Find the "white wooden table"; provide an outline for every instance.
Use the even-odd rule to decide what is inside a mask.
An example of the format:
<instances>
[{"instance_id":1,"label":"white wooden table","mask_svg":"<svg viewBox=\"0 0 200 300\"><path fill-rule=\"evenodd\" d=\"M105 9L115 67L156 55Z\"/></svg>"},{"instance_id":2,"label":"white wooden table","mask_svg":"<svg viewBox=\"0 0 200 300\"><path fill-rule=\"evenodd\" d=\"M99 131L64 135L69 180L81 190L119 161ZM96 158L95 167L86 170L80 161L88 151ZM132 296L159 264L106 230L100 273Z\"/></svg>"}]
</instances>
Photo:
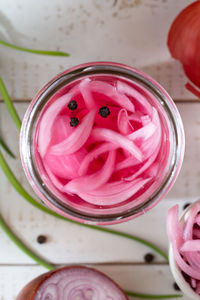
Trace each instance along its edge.
<instances>
[{"instance_id":1,"label":"white wooden table","mask_svg":"<svg viewBox=\"0 0 200 300\"><path fill-rule=\"evenodd\" d=\"M200 167L198 163L200 159L200 105L193 95L186 91L184 87L186 78L179 63L170 58L166 44L166 38L168 30L172 21L179 11L193 1L187 0L75 0L59 0L55 1L43 0L38 1L30 0L0 0L0 38L18 45L42 49L60 50L69 52L71 56L67 58L38 56L14 51L0 46L0 74L3 78L19 113L22 118L30 100L38 89L49 79L59 72L71 66L88 61L103 60L116 61L134 66L143 70L153 77L162 84L176 101L184 122L186 137L186 151L184 163L179 177L168 196L155 208L143 216L123 224L111 226L115 229L134 234L154 243L167 252L168 245L165 222L167 211L173 204L179 203L181 208L187 203L198 199L200 192ZM41 212L27 203L11 186L0 169L0 211L14 231L30 248L49 261L57 265L80 263L94 266L109 275L120 284L122 288L144 293L175 293L173 286L174 281L170 273L168 265L157 254L154 264L146 265L143 258L149 249L134 242L88 229L62 221L56 219ZM41 273L46 272L44 268L37 265L17 248L0 229L0 300L14 300L20 289L30 280ZM19 159L18 144L18 133L7 112L3 102L0 102L0 135L15 153L18 159L15 161L6 156L12 169L24 186L33 194L25 177ZM35 241L40 233L46 235L48 239L46 243L41 245Z\"/></svg>"}]
</instances>

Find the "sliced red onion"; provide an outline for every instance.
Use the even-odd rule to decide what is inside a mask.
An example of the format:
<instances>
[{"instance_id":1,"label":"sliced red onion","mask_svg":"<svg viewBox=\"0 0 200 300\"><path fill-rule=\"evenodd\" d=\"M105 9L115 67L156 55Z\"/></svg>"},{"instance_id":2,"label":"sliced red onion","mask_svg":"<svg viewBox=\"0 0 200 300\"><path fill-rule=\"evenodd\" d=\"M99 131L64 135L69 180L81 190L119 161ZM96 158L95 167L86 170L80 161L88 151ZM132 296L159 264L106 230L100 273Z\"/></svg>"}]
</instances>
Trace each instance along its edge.
<instances>
[{"instance_id":1,"label":"sliced red onion","mask_svg":"<svg viewBox=\"0 0 200 300\"><path fill-rule=\"evenodd\" d=\"M26 285L20 293L17 298L17 300L128 300L127 296L115 282L108 277L102 273L94 269L80 266L72 266L58 269L44 274L36 278Z\"/></svg>"},{"instance_id":2,"label":"sliced red onion","mask_svg":"<svg viewBox=\"0 0 200 300\"><path fill-rule=\"evenodd\" d=\"M109 100L117 104L122 107L123 107L129 111L134 112L135 110L134 104L131 101L125 94L121 95L117 92L115 87L108 83L95 80L96 81L91 81L90 86L90 87L93 92L97 92L101 94L105 95L111 99Z\"/></svg>"},{"instance_id":3,"label":"sliced red onion","mask_svg":"<svg viewBox=\"0 0 200 300\"><path fill-rule=\"evenodd\" d=\"M142 161L142 154L139 148L131 141L127 138L116 132L105 128L96 128L92 130L91 135L93 137L97 140L101 141L105 141L110 142L128 151L135 157L140 161Z\"/></svg>"},{"instance_id":4,"label":"sliced red onion","mask_svg":"<svg viewBox=\"0 0 200 300\"><path fill-rule=\"evenodd\" d=\"M133 132L127 136L127 137L133 141L140 140L145 140L151 137L155 133L156 129L156 125L152 122L149 123L138 130L134 132Z\"/></svg>"},{"instance_id":5,"label":"sliced red onion","mask_svg":"<svg viewBox=\"0 0 200 300\"><path fill-rule=\"evenodd\" d=\"M128 113L126 109L121 109L118 114L118 120L117 118L119 132L123 134L123 135L127 135L134 130L132 125L131 124L129 120Z\"/></svg>"},{"instance_id":6,"label":"sliced red onion","mask_svg":"<svg viewBox=\"0 0 200 300\"><path fill-rule=\"evenodd\" d=\"M91 151L86 155L85 156L80 165L79 171L78 172L79 176L82 176L86 174L88 170L89 164L100 155L106 152L108 152L116 149L120 146L112 144L108 142L103 144Z\"/></svg>"},{"instance_id":7,"label":"sliced red onion","mask_svg":"<svg viewBox=\"0 0 200 300\"><path fill-rule=\"evenodd\" d=\"M78 93L79 90L77 86L73 87L70 92L62 96L49 106L43 115L40 123L38 137L38 150L40 153L41 157L44 157L52 137L52 128L54 124L55 120L60 112L70 101L73 96Z\"/></svg>"},{"instance_id":8,"label":"sliced red onion","mask_svg":"<svg viewBox=\"0 0 200 300\"><path fill-rule=\"evenodd\" d=\"M198 203L191 207L185 216L184 222L180 223L178 217L178 207L177 205L171 208L168 213L167 222L167 228L169 239L172 245L174 257L177 264L181 271L190 277L189 282L197 294L200 294L200 288L199 290L200 280L200 239L196 235L196 231L200 232L200 227L196 222L197 216L200 211L200 204Z\"/></svg>"},{"instance_id":9,"label":"sliced red onion","mask_svg":"<svg viewBox=\"0 0 200 300\"><path fill-rule=\"evenodd\" d=\"M115 171L119 171L123 169L135 166L141 163L140 162L140 161L134 157L132 156L130 156L128 157L122 161L118 163L117 164L115 170Z\"/></svg>"},{"instance_id":10,"label":"sliced red onion","mask_svg":"<svg viewBox=\"0 0 200 300\"><path fill-rule=\"evenodd\" d=\"M135 88L124 82L119 82L112 84L103 81L87 78L82 80L65 95L57 99L44 113L45 126L41 123L38 133L40 142L38 147L41 152L42 164L46 171L52 184L60 191L79 196L84 200L93 204L104 205L115 205L130 198L152 179L156 177L160 170L160 145L165 143L161 128L160 119L157 111L151 104L151 96L136 85ZM107 105L111 113L105 118L96 112L103 104ZM75 110L67 109L67 103L74 97L78 104ZM80 121L77 127L70 127L70 121L74 116ZM166 160L166 155L163 155L163 164ZM42 142L45 146L40 149Z\"/></svg>"},{"instance_id":11,"label":"sliced red onion","mask_svg":"<svg viewBox=\"0 0 200 300\"><path fill-rule=\"evenodd\" d=\"M144 179L140 178L139 178L134 181L128 182L122 182L122 181L110 183L105 184L103 187L90 192L85 193L79 192L79 196L87 202L98 205L103 206L105 206L117 204L124 201L128 199L135 194L145 186L151 179L151 178Z\"/></svg>"},{"instance_id":12,"label":"sliced red onion","mask_svg":"<svg viewBox=\"0 0 200 300\"><path fill-rule=\"evenodd\" d=\"M85 104L89 111L90 110L91 110L97 107L97 106L92 95L92 93L90 89L89 84L92 81L88 78L86 78L82 80L79 86L81 94L82 94Z\"/></svg>"},{"instance_id":13,"label":"sliced red onion","mask_svg":"<svg viewBox=\"0 0 200 300\"><path fill-rule=\"evenodd\" d=\"M142 106L147 113L147 114L151 116L152 112L152 107L146 98L139 92L135 89L133 88L129 85L121 81L118 81L117 84L117 91L121 93L121 95L123 95L125 94L130 96L137 102ZM149 92L148 94L150 98L152 97ZM141 89L141 85L139 88ZM136 85L136 83L133 84ZM145 92L147 92L146 89Z\"/></svg>"},{"instance_id":14,"label":"sliced red onion","mask_svg":"<svg viewBox=\"0 0 200 300\"><path fill-rule=\"evenodd\" d=\"M73 153L79 150L84 144L87 140L91 132L93 125L94 119L96 112L96 110L92 110L85 116L81 123L78 127L74 129L74 132L66 139L62 142L58 144L51 147L50 152L51 154L58 155L64 155Z\"/></svg>"},{"instance_id":15,"label":"sliced red onion","mask_svg":"<svg viewBox=\"0 0 200 300\"><path fill-rule=\"evenodd\" d=\"M114 167L116 155L116 151L115 150L109 152L107 159L103 167L97 172L91 175L84 176L76 178L72 180L64 187L64 191L71 193L79 193L79 191L86 192L94 190L100 187L106 183L110 178L114 170Z\"/></svg>"},{"instance_id":16,"label":"sliced red onion","mask_svg":"<svg viewBox=\"0 0 200 300\"><path fill-rule=\"evenodd\" d=\"M44 162L51 170L55 175L65 179L72 179L78 176L78 172L82 161L87 154L88 152L83 148L79 149L75 154L63 155L57 156L59 155L54 155L50 153L47 153L44 158Z\"/></svg>"}]
</instances>

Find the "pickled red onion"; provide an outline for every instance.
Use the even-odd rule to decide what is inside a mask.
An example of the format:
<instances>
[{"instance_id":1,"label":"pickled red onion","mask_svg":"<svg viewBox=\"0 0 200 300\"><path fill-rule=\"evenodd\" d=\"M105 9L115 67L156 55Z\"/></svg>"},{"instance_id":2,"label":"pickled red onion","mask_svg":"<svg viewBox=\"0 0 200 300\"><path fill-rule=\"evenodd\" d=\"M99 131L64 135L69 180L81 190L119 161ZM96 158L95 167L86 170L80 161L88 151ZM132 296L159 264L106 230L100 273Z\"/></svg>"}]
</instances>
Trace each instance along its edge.
<instances>
[{"instance_id":1,"label":"pickled red onion","mask_svg":"<svg viewBox=\"0 0 200 300\"><path fill-rule=\"evenodd\" d=\"M75 86L69 93L64 95L58 99L53 103L48 108L43 115L40 123L38 137L38 149L40 153L41 157L43 157L46 153L48 147L51 140L52 134L52 127L54 124L56 118L59 113L63 108L63 107L67 105L73 96L79 91L77 86Z\"/></svg>"},{"instance_id":2,"label":"pickled red onion","mask_svg":"<svg viewBox=\"0 0 200 300\"><path fill-rule=\"evenodd\" d=\"M130 122L129 119L128 113L126 109L121 109L118 114L118 118L117 120L118 124L118 128L121 134L126 135L133 131L133 127Z\"/></svg>"},{"instance_id":3,"label":"pickled red onion","mask_svg":"<svg viewBox=\"0 0 200 300\"><path fill-rule=\"evenodd\" d=\"M129 111L134 112L135 110L134 104L131 101L125 94L120 95L116 90L116 88L110 84L106 83L107 82L102 82L95 80L96 81L91 81L90 86L90 87L93 92L97 92L101 94L103 94L110 98L110 102L111 101L128 110Z\"/></svg>"},{"instance_id":4,"label":"pickled red onion","mask_svg":"<svg viewBox=\"0 0 200 300\"><path fill-rule=\"evenodd\" d=\"M118 81L117 84L117 90L122 94L120 95L125 95L125 94L130 96L134 99L137 104L137 101L150 116L151 116L152 112L152 108L149 102L147 102L145 97L139 92L135 89L134 89L129 85L121 81ZM150 97L151 99L150 93L149 93L146 91ZM135 84L136 86L136 83ZM141 90L141 87L140 88Z\"/></svg>"},{"instance_id":5,"label":"pickled red onion","mask_svg":"<svg viewBox=\"0 0 200 300\"><path fill-rule=\"evenodd\" d=\"M41 123L38 127L38 149L48 176L55 188L63 192L63 200L68 201L67 194L74 195L75 201L79 201L77 195L84 201L94 205L105 206L115 205L128 200L140 191L147 194L150 182L159 174L161 166L159 153L162 151L162 164L167 162L166 153L162 150L165 144L165 127L162 133L161 122L158 112L152 104L149 93L141 88L135 87L117 80L113 84L91 78L87 78L80 81L64 95L56 99L42 114ZM105 118L99 113L100 108L107 105L111 113ZM77 101L77 108L71 111L66 103L72 100ZM75 127L70 127L71 117L79 117L79 124ZM41 149L42 138L45 146ZM139 199L133 199L137 205ZM43 124L44 119L47 124ZM165 148L169 147L168 143Z\"/></svg>"},{"instance_id":6,"label":"pickled red onion","mask_svg":"<svg viewBox=\"0 0 200 300\"><path fill-rule=\"evenodd\" d=\"M50 150L50 153L56 155L64 155L73 153L79 150L84 144L87 140L91 132L93 125L94 119L96 112L96 110L92 110L86 115L82 121L82 122L74 131L69 137L60 143L52 146Z\"/></svg>"},{"instance_id":7,"label":"pickled red onion","mask_svg":"<svg viewBox=\"0 0 200 300\"><path fill-rule=\"evenodd\" d=\"M111 151L119 147L118 146L108 142L103 144L91 151L86 155L85 156L80 165L79 171L78 172L79 176L82 176L87 173L88 168L90 163L100 155L103 153Z\"/></svg>"},{"instance_id":8,"label":"pickled red onion","mask_svg":"<svg viewBox=\"0 0 200 300\"><path fill-rule=\"evenodd\" d=\"M92 81L88 78L83 79L79 86L81 94L82 94L86 107L90 110L95 108L96 106L95 102L90 89L89 88L89 83Z\"/></svg>"},{"instance_id":9,"label":"pickled red onion","mask_svg":"<svg viewBox=\"0 0 200 300\"><path fill-rule=\"evenodd\" d=\"M134 157L140 161L142 161L142 153L138 147L131 141L126 137L116 132L109 129L103 128L96 128L92 130L91 135L96 140L101 141L105 141L110 142L117 145L122 148L130 152Z\"/></svg>"},{"instance_id":10,"label":"pickled red onion","mask_svg":"<svg viewBox=\"0 0 200 300\"><path fill-rule=\"evenodd\" d=\"M194 235L196 231L200 232L200 226L196 222L196 217L200 211L200 204L198 203L193 205L187 213L184 219L184 223L180 223L178 219L178 205L171 208L168 213L167 222L167 228L169 239L172 245L175 260L178 266L182 272L190 277L189 283L196 293L200 294L199 288L200 282L200 238Z\"/></svg>"},{"instance_id":11,"label":"pickled red onion","mask_svg":"<svg viewBox=\"0 0 200 300\"><path fill-rule=\"evenodd\" d=\"M151 179L151 178L144 179L140 178L138 178L134 181L128 182L116 182L104 184L105 185L101 188L86 193L82 192L79 192L78 195L87 202L98 205L103 206L112 205L117 204L126 200L131 196L135 194L148 183Z\"/></svg>"}]
</instances>

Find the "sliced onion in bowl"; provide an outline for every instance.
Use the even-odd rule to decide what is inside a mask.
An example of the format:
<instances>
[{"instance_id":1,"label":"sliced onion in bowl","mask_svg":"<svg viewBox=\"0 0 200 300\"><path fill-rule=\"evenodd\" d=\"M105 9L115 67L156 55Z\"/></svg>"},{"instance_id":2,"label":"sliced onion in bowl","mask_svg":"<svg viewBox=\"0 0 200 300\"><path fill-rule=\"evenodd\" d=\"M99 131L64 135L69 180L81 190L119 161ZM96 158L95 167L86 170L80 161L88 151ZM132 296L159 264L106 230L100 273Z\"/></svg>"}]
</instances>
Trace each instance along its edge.
<instances>
[{"instance_id":1,"label":"sliced onion in bowl","mask_svg":"<svg viewBox=\"0 0 200 300\"><path fill-rule=\"evenodd\" d=\"M188 294L188 290L191 289L191 293L193 299L198 299L193 295L200 296L198 287L200 283L200 239L195 236L194 230L200 232L200 226L196 222L197 217L200 211L200 205L199 201L189 206L179 222L178 213L178 205L171 208L168 213L167 222L167 228L169 239L171 244L170 251L170 263L172 271L174 275L180 274L177 277L180 282L182 286L183 291L186 290L186 294Z\"/></svg>"}]
</instances>

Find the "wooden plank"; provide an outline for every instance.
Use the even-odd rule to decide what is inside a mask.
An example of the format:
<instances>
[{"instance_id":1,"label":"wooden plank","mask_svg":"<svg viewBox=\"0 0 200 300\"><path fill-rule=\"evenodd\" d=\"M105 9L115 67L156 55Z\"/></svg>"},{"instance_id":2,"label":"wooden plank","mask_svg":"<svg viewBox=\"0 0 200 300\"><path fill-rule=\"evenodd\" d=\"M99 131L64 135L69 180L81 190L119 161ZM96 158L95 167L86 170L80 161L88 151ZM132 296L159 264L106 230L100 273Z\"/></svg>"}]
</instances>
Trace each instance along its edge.
<instances>
[{"instance_id":1,"label":"wooden plank","mask_svg":"<svg viewBox=\"0 0 200 300\"><path fill-rule=\"evenodd\" d=\"M16 233L34 250L43 257L45 252L45 258L54 263L74 263L78 262L83 263L112 262L135 262L139 263L143 262L143 256L150 250L134 242L111 236L58 220L42 213L27 203L17 193L8 182L0 169L0 202L1 212ZM168 209L175 203L179 203L181 207L187 202L196 200L199 196L200 176L199 168L197 163L200 159L200 132L199 128L200 120L200 103L196 104L179 104L178 107L184 122L186 137L186 154L182 170L178 179L173 188L166 198L156 207L146 214L134 220L111 227L117 229L133 234L153 242L167 252L168 244L165 226L165 220ZM18 157L18 135L4 105L0 103L0 121L1 135ZM33 262L17 249L0 230L0 242L1 246L0 257L0 263L31 263ZM11 167L24 186L33 194L33 193L25 177L19 160L8 159ZM37 244L36 239L39 234L45 234L48 238L48 243L41 245ZM23 115L27 105L21 103L16 106L21 116ZM163 259L156 255L156 262L162 262Z\"/></svg>"},{"instance_id":2,"label":"wooden plank","mask_svg":"<svg viewBox=\"0 0 200 300\"><path fill-rule=\"evenodd\" d=\"M134 265L95 265L95 268L103 272L109 276L117 282L123 289L127 289L138 292L142 293L163 294L170 294L168 293L176 294L177 292L173 290L173 285L174 281L169 270L168 266L156 265L147 266L147 265L142 266ZM16 296L23 286L31 280L37 276L45 272L45 270L38 266L0 266L0 294L1 300L12 300L16 299ZM182 297L181 300L186 300L188 297ZM134 297L135 300L140 299ZM133 299L131 296L129 300Z\"/></svg>"},{"instance_id":3,"label":"wooden plank","mask_svg":"<svg viewBox=\"0 0 200 300\"><path fill-rule=\"evenodd\" d=\"M171 58L166 45L167 33L174 18L181 10L193 1L189 0L164 0L160 1L156 0L84 0L62 0L52 1L44 0L37 2L33 0L23 1L1 0L0 27L2 38L7 41L28 47L46 49L59 49L70 53L71 57L47 57L23 53L0 46L0 55L1 59L0 72L13 99L19 101L32 98L37 91L50 79L58 73L72 66L89 61L118 61L139 68L153 77L164 86L174 99L183 100L196 98L183 87L186 81L181 65Z\"/></svg>"}]
</instances>

